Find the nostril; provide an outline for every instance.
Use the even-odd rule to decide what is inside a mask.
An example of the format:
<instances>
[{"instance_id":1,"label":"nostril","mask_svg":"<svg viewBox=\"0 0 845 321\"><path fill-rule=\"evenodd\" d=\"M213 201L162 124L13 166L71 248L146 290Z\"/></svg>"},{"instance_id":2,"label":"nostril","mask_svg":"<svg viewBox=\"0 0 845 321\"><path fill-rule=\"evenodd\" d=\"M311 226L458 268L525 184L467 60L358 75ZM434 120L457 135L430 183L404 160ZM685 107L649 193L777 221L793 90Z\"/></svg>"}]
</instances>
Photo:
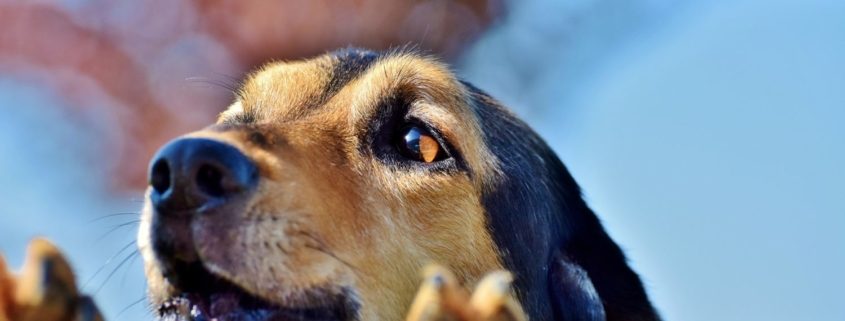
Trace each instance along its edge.
<instances>
[{"instance_id":1,"label":"nostril","mask_svg":"<svg viewBox=\"0 0 845 321\"><path fill-rule=\"evenodd\" d=\"M225 192L223 184L223 174L221 170L211 165L205 164L206 165L201 165L196 175L196 183L201 192L213 197L220 197L224 196Z\"/></svg>"},{"instance_id":2,"label":"nostril","mask_svg":"<svg viewBox=\"0 0 845 321\"><path fill-rule=\"evenodd\" d=\"M150 184L157 193L161 194L165 193L170 187L171 183L171 177L169 165L165 159L159 159L153 166L150 177Z\"/></svg>"},{"instance_id":3,"label":"nostril","mask_svg":"<svg viewBox=\"0 0 845 321\"><path fill-rule=\"evenodd\" d=\"M257 167L247 156L234 146L213 140L200 138L179 138L167 144L159 150L151 162L149 169L150 201L158 212L179 215L193 211L202 212L236 199L236 196L244 195L257 185L259 176Z\"/></svg>"}]
</instances>

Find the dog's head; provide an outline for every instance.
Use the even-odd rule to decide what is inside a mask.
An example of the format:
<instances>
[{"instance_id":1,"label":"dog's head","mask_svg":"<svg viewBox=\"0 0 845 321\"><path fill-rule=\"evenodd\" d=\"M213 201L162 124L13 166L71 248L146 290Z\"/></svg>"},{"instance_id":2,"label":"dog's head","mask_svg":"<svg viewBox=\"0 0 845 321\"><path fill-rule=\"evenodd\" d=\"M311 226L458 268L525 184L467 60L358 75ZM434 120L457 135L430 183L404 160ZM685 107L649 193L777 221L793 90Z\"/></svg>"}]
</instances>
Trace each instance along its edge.
<instances>
[{"instance_id":1,"label":"dog's head","mask_svg":"<svg viewBox=\"0 0 845 321\"><path fill-rule=\"evenodd\" d=\"M401 320L415 292L421 267L434 262L452 269L460 280L471 284L486 272L504 267L515 271L520 298L535 315L549 315L547 273L550 259L571 234L572 227L595 221L580 199L578 188L549 148L528 128L487 96L456 79L447 68L431 59L403 52L383 54L347 49L307 61L271 63L246 79L235 101L212 126L174 140L160 150L150 165L150 185L138 242L145 259L151 300L163 317L172 319L303 320Z\"/></svg>"}]
</instances>

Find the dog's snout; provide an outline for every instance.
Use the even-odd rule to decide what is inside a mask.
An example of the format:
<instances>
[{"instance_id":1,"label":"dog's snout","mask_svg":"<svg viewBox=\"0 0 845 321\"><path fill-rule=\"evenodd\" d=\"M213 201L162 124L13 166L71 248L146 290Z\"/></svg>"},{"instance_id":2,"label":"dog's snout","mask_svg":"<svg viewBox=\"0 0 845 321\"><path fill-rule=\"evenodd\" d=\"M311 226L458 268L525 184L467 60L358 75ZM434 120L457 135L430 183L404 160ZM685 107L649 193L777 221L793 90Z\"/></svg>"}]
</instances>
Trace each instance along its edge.
<instances>
[{"instance_id":1,"label":"dog's snout","mask_svg":"<svg viewBox=\"0 0 845 321\"><path fill-rule=\"evenodd\" d=\"M226 143L204 138L181 138L173 141L161 148L151 161L149 176L149 183L152 188L150 199L155 207L163 212L182 212L198 210L206 207L223 204L228 200L251 189L257 184L258 178L257 168L250 159L236 148Z\"/></svg>"}]
</instances>

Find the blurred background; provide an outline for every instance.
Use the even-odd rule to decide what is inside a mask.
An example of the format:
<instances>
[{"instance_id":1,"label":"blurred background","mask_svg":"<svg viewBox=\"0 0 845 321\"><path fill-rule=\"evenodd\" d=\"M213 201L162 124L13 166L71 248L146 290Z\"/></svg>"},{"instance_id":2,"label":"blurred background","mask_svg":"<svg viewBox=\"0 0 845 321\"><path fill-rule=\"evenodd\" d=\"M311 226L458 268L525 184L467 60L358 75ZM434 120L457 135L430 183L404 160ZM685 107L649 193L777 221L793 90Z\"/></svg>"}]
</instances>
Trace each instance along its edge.
<instances>
[{"instance_id":1,"label":"blurred background","mask_svg":"<svg viewBox=\"0 0 845 321\"><path fill-rule=\"evenodd\" d=\"M275 1L199 0L110 1L104 0L0 0L0 250L13 267L21 264L27 241L39 234L53 239L69 254L85 291L93 294L109 320L151 320L144 297L143 270L133 247L147 162L153 151L171 137L208 125L233 97L229 89L248 71L269 60L303 58L350 45L379 49L410 45L441 56L463 77L503 101L531 124L554 148L583 187L586 197L643 278L654 302L665 320L844 320L845 258L845 2L838 0L735 0L731 1L669 0L460 0Z\"/></svg>"}]
</instances>

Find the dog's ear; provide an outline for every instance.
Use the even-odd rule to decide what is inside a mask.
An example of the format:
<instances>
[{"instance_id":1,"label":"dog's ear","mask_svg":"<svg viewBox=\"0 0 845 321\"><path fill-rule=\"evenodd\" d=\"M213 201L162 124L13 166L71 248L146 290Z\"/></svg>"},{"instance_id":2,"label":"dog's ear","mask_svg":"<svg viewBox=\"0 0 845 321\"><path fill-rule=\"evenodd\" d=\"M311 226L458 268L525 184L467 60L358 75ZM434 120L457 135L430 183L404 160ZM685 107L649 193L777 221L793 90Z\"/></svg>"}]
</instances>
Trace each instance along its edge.
<instances>
[{"instance_id":1,"label":"dog's ear","mask_svg":"<svg viewBox=\"0 0 845 321\"><path fill-rule=\"evenodd\" d=\"M585 270L567 258L558 254L552 264L550 271L551 275L550 280L553 303L557 321L606 321L604 306L589 276Z\"/></svg>"},{"instance_id":2,"label":"dog's ear","mask_svg":"<svg viewBox=\"0 0 845 321\"><path fill-rule=\"evenodd\" d=\"M470 94L470 103L480 121L486 146L497 159L500 177L494 178L482 193L482 202L487 214L487 221L506 268L515 274L515 289L526 310L534 321L597 320L601 305L608 320L632 317L637 320L658 320L638 276L628 267L624 254L607 234L596 216L583 200L579 186L561 161L547 144L530 128L491 97L468 83L464 83Z\"/></svg>"},{"instance_id":3,"label":"dog's ear","mask_svg":"<svg viewBox=\"0 0 845 321\"><path fill-rule=\"evenodd\" d=\"M492 98L471 85L465 83L471 94L471 104L480 122L486 146L495 157L500 174L489 180L482 193L482 204L486 212L489 227L506 269L514 273L515 278L514 287L527 313L536 321L548 321L555 320L550 288L550 266L554 255L562 251L573 231L584 225L581 208L585 207L579 189L560 161L542 139L523 122Z\"/></svg>"}]
</instances>

